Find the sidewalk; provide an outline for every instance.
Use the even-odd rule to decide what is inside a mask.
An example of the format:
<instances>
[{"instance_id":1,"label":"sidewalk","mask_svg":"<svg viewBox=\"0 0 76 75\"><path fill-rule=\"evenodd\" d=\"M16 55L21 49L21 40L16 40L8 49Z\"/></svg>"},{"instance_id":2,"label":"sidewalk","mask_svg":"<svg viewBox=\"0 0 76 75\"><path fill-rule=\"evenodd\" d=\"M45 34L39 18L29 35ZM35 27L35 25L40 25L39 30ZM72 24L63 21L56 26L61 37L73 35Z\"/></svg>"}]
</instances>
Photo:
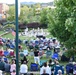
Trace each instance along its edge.
<instances>
[{"instance_id":1,"label":"sidewalk","mask_svg":"<svg viewBox=\"0 0 76 75\"><path fill-rule=\"evenodd\" d=\"M1 33L0 37L9 33L10 32L6 32L2 34Z\"/></svg>"}]
</instances>

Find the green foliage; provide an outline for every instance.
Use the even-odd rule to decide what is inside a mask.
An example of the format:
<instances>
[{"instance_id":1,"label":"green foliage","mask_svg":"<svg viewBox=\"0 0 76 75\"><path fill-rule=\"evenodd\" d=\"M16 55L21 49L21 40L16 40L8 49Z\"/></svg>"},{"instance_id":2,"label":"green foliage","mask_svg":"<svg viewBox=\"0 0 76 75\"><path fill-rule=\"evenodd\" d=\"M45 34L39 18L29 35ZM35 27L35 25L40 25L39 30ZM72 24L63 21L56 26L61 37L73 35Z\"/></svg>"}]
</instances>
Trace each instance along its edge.
<instances>
[{"instance_id":1,"label":"green foliage","mask_svg":"<svg viewBox=\"0 0 76 75\"><path fill-rule=\"evenodd\" d=\"M27 24L28 22L27 16L29 12L29 8L26 6L22 6L20 10L21 10L19 18L19 22Z\"/></svg>"},{"instance_id":2,"label":"green foliage","mask_svg":"<svg viewBox=\"0 0 76 75\"><path fill-rule=\"evenodd\" d=\"M48 18L47 17L48 9L43 9L40 14L40 22L42 25L42 26L46 28L48 25Z\"/></svg>"},{"instance_id":3,"label":"green foliage","mask_svg":"<svg viewBox=\"0 0 76 75\"><path fill-rule=\"evenodd\" d=\"M76 11L76 4L75 0L55 0L55 6L56 8L51 10L49 14L48 13L49 17L48 15L49 23L49 29L52 35L58 38L60 41L64 43L68 50L68 52L66 53L70 54L67 56L71 56L76 54L75 50L76 52L76 38L75 40L76 36L76 13L75 15Z\"/></svg>"},{"instance_id":4,"label":"green foliage","mask_svg":"<svg viewBox=\"0 0 76 75\"><path fill-rule=\"evenodd\" d=\"M32 22L39 22L39 20L40 16L38 15L36 15L35 8L36 10L39 6L40 8L40 4L35 5L34 7L34 5L31 7L26 6L28 5L22 5L20 9L20 11L19 22L22 23L26 22L26 24ZM15 6L13 4L11 7L10 5L9 11L6 13L8 13L7 20L10 21L15 21Z\"/></svg>"},{"instance_id":5,"label":"green foliage","mask_svg":"<svg viewBox=\"0 0 76 75\"><path fill-rule=\"evenodd\" d=\"M8 13L8 15L7 20L12 21L16 20L15 19L15 6L10 6Z\"/></svg>"},{"instance_id":6,"label":"green foliage","mask_svg":"<svg viewBox=\"0 0 76 75\"><path fill-rule=\"evenodd\" d=\"M40 6L38 5L40 4L33 6L32 7L28 7L25 5L21 7L21 12L19 17L19 21L24 23L25 22L29 23L34 22L39 22L39 17L40 16L36 15L35 9Z\"/></svg>"},{"instance_id":7,"label":"green foliage","mask_svg":"<svg viewBox=\"0 0 76 75\"><path fill-rule=\"evenodd\" d=\"M71 58L72 56L76 54L76 51L72 49L70 49L66 52L66 56Z\"/></svg>"}]
</instances>

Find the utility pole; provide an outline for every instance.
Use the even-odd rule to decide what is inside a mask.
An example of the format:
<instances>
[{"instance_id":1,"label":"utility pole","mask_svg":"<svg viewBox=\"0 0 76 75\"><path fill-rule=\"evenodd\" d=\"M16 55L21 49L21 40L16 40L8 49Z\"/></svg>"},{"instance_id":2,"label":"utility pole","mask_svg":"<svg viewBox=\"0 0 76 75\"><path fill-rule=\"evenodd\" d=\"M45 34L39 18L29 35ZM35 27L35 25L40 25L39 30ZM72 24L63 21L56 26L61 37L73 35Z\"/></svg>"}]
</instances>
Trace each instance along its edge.
<instances>
[{"instance_id":1,"label":"utility pole","mask_svg":"<svg viewBox=\"0 0 76 75\"><path fill-rule=\"evenodd\" d=\"M16 41L15 40L16 44L15 42L16 45L16 75L19 75L19 57L17 56L19 56L18 43L18 0L15 0L15 15L16 27L16 39L15 37Z\"/></svg>"}]
</instances>

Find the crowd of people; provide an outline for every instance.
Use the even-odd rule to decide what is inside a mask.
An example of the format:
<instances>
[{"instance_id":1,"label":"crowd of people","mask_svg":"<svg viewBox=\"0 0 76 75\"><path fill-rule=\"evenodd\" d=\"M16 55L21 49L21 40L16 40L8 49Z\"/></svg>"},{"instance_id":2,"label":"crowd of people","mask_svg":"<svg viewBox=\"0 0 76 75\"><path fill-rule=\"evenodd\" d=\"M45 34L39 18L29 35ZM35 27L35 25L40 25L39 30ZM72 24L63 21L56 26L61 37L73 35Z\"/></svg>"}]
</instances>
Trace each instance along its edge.
<instances>
[{"instance_id":1,"label":"crowd of people","mask_svg":"<svg viewBox=\"0 0 76 75\"><path fill-rule=\"evenodd\" d=\"M29 30L26 26L26 30L25 28L24 33L23 31L20 35L31 37L36 37L38 35L42 35L46 36L50 34L49 33L44 31L45 30L41 28L40 30L40 28L34 29L34 28L31 30Z\"/></svg>"},{"instance_id":2,"label":"crowd of people","mask_svg":"<svg viewBox=\"0 0 76 75\"><path fill-rule=\"evenodd\" d=\"M32 71L40 71L40 75L64 75L66 70L66 74L68 74L69 75L70 73L74 75L76 75L76 62L74 62L74 59L67 58L64 54L65 53L67 49L65 48L64 50L64 47L61 51L61 45L59 41L55 38L47 38L43 36L40 37L35 38L37 39L27 40L20 40L20 38L18 42L19 44L19 55L22 55L22 59L19 59L20 64L18 65L20 66L19 73L22 75L22 74L24 75L28 75L29 68L28 66L28 62L30 62L30 61L27 57L27 55L30 56L34 57L34 59L33 63L39 65L37 66L34 65L31 67ZM16 58L15 49L15 44L16 40L14 38L14 40L3 38L1 36L0 41L0 48L1 46L0 53L0 75L3 74L5 75L7 73L11 75L16 75L16 61L15 56ZM69 61L69 63L65 65L63 65L59 63L61 60L65 61ZM41 57L42 59L45 55L47 57L45 58L50 60L46 60L44 63L43 61L41 65ZM23 48L22 44L23 44L27 47L24 51ZM34 74L29 74L32 75ZM32 53L34 54L31 54Z\"/></svg>"}]
</instances>

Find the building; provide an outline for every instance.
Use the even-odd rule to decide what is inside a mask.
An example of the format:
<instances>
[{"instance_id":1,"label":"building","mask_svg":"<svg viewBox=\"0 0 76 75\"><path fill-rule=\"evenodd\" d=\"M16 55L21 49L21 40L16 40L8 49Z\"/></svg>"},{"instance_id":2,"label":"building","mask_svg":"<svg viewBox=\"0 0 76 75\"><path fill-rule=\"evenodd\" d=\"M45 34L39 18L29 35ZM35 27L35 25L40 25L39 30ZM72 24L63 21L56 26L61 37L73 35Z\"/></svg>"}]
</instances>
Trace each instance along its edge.
<instances>
[{"instance_id":1,"label":"building","mask_svg":"<svg viewBox=\"0 0 76 75\"><path fill-rule=\"evenodd\" d=\"M8 9L9 11L9 6L7 4L1 3L0 4L0 20L5 19L7 14Z\"/></svg>"}]
</instances>

